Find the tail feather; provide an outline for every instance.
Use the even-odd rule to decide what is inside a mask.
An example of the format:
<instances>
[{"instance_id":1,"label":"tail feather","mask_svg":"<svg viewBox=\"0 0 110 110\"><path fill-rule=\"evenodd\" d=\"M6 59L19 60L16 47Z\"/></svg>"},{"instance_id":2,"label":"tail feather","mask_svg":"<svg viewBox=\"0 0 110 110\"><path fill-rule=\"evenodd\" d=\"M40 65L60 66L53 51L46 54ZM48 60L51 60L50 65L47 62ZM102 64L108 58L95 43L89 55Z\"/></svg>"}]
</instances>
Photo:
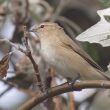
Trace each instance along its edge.
<instances>
[{"instance_id":1,"label":"tail feather","mask_svg":"<svg viewBox=\"0 0 110 110\"><path fill-rule=\"evenodd\" d=\"M107 74L99 70L98 70L102 76L106 78L108 80L110 80L110 75Z\"/></svg>"}]
</instances>

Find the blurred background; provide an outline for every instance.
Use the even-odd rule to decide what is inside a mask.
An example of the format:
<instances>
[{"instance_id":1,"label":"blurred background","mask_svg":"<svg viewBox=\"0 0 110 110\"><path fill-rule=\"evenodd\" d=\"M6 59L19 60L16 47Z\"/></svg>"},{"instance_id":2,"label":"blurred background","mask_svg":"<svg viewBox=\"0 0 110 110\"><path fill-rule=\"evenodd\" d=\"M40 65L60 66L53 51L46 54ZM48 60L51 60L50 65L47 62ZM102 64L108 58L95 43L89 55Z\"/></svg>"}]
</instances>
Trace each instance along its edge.
<instances>
[{"instance_id":1,"label":"blurred background","mask_svg":"<svg viewBox=\"0 0 110 110\"><path fill-rule=\"evenodd\" d=\"M54 0L0 0L0 39L7 39L23 48L24 48L23 42L23 27L25 24L29 30L34 24L38 24L45 21L49 21L56 22L64 28L65 32L69 35L71 39L75 40L75 37L79 34L99 21L100 19L96 12L100 10L110 6L110 0ZM0 110L15 110L32 97L34 96L38 88L36 87L34 71L31 63L27 57L23 53L16 51L11 57L9 64L9 69L8 69L6 77L0 81ZM110 110L110 94L108 90L96 89L84 89L86 90L72 92L70 93L66 93L62 95L47 100L41 104L36 106L31 110ZM40 74L43 82L45 83L45 78L47 74L53 80L47 79L50 83L48 87L55 86L64 82L63 78L60 76L56 76L54 70L49 71L50 67L43 62L40 56L39 51L40 47L39 46L39 42L31 32L29 38L29 43L31 48L32 54L35 60L39 67ZM91 44L87 42L82 43L78 42L93 59L106 71L107 70L107 66L110 60L110 47L103 48L100 44ZM0 60L5 55L11 51L15 51L15 49L6 42L0 42Z\"/></svg>"}]
</instances>

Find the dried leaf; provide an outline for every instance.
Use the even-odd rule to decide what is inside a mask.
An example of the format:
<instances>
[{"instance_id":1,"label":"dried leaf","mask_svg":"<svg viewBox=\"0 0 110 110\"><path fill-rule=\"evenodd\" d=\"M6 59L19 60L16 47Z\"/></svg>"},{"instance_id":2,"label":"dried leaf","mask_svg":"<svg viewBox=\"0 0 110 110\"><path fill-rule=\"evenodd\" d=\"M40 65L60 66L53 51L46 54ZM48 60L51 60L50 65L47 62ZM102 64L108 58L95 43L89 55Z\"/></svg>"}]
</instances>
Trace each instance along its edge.
<instances>
[{"instance_id":1,"label":"dried leaf","mask_svg":"<svg viewBox=\"0 0 110 110\"><path fill-rule=\"evenodd\" d=\"M79 35L78 35L76 39L80 41L87 41L91 43L98 43L102 45L103 47L110 46L110 8L106 8L108 9L98 10L97 12L100 17L101 18L99 22L85 31Z\"/></svg>"},{"instance_id":2,"label":"dried leaf","mask_svg":"<svg viewBox=\"0 0 110 110\"><path fill-rule=\"evenodd\" d=\"M0 80L4 77L6 76L8 68L9 68L9 63L10 55L12 54L8 54L6 55L1 59L0 64Z\"/></svg>"}]
</instances>

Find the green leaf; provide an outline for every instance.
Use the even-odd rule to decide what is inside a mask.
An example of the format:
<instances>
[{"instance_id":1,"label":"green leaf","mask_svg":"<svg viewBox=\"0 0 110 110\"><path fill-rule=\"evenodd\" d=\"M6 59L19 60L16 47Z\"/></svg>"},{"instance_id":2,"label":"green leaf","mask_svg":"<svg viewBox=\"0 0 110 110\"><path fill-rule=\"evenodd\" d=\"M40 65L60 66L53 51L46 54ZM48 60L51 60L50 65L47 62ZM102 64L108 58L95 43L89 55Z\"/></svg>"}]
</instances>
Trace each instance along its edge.
<instances>
[{"instance_id":1,"label":"green leaf","mask_svg":"<svg viewBox=\"0 0 110 110\"><path fill-rule=\"evenodd\" d=\"M110 7L110 0L100 0L100 1L104 6L109 7Z\"/></svg>"},{"instance_id":2,"label":"green leaf","mask_svg":"<svg viewBox=\"0 0 110 110\"><path fill-rule=\"evenodd\" d=\"M110 23L110 16L106 15L104 15L105 20Z\"/></svg>"},{"instance_id":3,"label":"green leaf","mask_svg":"<svg viewBox=\"0 0 110 110\"><path fill-rule=\"evenodd\" d=\"M97 51L94 46L89 43L86 43L85 47L85 51L91 56L91 58L97 62L99 59L99 57Z\"/></svg>"}]
</instances>

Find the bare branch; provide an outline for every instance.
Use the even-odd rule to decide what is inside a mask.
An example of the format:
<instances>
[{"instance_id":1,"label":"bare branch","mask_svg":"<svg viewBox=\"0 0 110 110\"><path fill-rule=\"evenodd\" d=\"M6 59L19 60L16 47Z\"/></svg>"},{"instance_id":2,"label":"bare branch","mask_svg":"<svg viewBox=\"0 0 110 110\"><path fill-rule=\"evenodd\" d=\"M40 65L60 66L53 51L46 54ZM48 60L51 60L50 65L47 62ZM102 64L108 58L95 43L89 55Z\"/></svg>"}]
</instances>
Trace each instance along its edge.
<instances>
[{"instance_id":1,"label":"bare branch","mask_svg":"<svg viewBox=\"0 0 110 110\"><path fill-rule=\"evenodd\" d=\"M37 82L36 82L41 92L42 91L43 93L43 87L42 83L39 72L38 67L38 66L35 61L31 53L31 52L28 42L28 35L29 35L27 30L25 25L24 28L24 42L26 49L26 51L24 51L25 55L28 56L28 57L32 63L34 68ZM21 51L22 51L22 50L21 49Z\"/></svg>"},{"instance_id":2,"label":"bare branch","mask_svg":"<svg viewBox=\"0 0 110 110\"><path fill-rule=\"evenodd\" d=\"M64 7L65 3L65 1L63 0L59 0L59 4L56 9L54 14L53 15L50 20L53 22L57 19L61 12Z\"/></svg>"},{"instance_id":3,"label":"bare branch","mask_svg":"<svg viewBox=\"0 0 110 110\"><path fill-rule=\"evenodd\" d=\"M6 44L10 45L18 50L26 55L30 60L34 68L35 72L36 80L35 78L38 88L39 86L40 91L43 91L43 88L40 76L38 68L38 66L33 58L33 56L32 56L30 48L28 44L28 36L29 34L27 30L26 31L26 26L24 26L24 42L23 42L26 48L26 50L25 50L19 46L14 44L15 43L13 43L6 39L0 39L0 43L8 43Z\"/></svg>"},{"instance_id":4,"label":"bare branch","mask_svg":"<svg viewBox=\"0 0 110 110\"><path fill-rule=\"evenodd\" d=\"M68 95L68 102L70 103L68 103L70 110L76 110L75 107L74 95L73 92L69 92Z\"/></svg>"},{"instance_id":5,"label":"bare branch","mask_svg":"<svg viewBox=\"0 0 110 110\"><path fill-rule=\"evenodd\" d=\"M66 92L75 91L76 91L89 88L101 88L110 89L110 81L98 80L89 80L91 81L87 80L85 81L76 82L73 86L74 86L74 90L72 90L71 86L67 86L69 85L66 83L52 88L48 90L48 94L43 94L37 95L35 96L20 107L16 110L29 110L35 106L39 104L45 100L49 98L53 97L57 95L59 95Z\"/></svg>"},{"instance_id":6,"label":"bare branch","mask_svg":"<svg viewBox=\"0 0 110 110\"><path fill-rule=\"evenodd\" d=\"M60 16L56 18L57 21L61 21L66 23L74 30L78 33L78 34L82 32L82 30L76 23L65 17L61 16Z\"/></svg>"}]
</instances>

